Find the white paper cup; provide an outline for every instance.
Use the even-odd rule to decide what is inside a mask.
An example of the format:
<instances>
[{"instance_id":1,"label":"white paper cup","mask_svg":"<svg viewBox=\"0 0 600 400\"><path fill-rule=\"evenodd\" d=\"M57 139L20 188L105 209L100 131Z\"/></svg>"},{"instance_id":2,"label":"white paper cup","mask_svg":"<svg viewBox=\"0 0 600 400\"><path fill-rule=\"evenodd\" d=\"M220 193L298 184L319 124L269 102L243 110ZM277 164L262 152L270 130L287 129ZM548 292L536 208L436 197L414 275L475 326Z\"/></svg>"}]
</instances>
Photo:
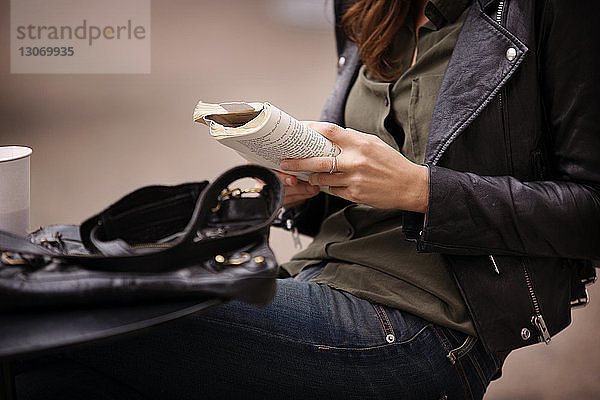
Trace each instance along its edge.
<instances>
[{"instance_id":1,"label":"white paper cup","mask_svg":"<svg viewBox=\"0 0 600 400\"><path fill-rule=\"evenodd\" d=\"M8 231L20 235L24 235L28 232L30 225L30 157L32 153L32 149L28 147L18 146L0 146L0 230Z\"/></svg>"}]
</instances>

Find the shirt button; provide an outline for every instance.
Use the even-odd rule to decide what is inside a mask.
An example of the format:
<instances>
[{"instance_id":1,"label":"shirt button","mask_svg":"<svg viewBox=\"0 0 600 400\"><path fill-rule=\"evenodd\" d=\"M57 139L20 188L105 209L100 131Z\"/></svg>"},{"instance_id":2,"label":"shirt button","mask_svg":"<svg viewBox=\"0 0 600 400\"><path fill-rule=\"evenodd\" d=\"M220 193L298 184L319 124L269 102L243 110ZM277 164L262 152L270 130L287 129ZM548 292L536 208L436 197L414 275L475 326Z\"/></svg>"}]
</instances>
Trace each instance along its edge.
<instances>
[{"instance_id":1,"label":"shirt button","mask_svg":"<svg viewBox=\"0 0 600 400\"><path fill-rule=\"evenodd\" d=\"M515 48L511 47L506 51L506 59L507 57L508 61L512 61L516 58L517 52Z\"/></svg>"},{"instance_id":2,"label":"shirt button","mask_svg":"<svg viewBox=\"0 0 600 400\"><path fill-rule=\"evenodd\" d=\"M340 56L338 60L338 72L340 72L344 66L346 61L346 58L344 56Z\"/></svg>"}]
</instances>

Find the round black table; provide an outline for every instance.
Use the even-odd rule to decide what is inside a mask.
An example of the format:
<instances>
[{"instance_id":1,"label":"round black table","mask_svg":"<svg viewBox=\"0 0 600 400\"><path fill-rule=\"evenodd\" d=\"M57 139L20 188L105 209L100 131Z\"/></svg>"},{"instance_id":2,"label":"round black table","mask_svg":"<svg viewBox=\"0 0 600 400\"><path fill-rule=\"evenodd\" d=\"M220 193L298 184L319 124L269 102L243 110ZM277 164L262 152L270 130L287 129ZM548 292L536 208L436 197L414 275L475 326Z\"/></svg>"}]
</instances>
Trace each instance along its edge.
<instances>
[{"instance_id":1,"label":"round black table","mask_svg":"<svg viewBox=\"0 0 600 400\"><path fill-rule=\"evenodd\" d=\"M137 305L76 310L53 311L0 314L0 358L2 365L0 372L0 400L11 400L15 398L13 380L10 368L10 359L57 350L138 331L223 304L221 299L209 299L201 302L184 301L144 305Z\"/></svg>"}]
</instances>

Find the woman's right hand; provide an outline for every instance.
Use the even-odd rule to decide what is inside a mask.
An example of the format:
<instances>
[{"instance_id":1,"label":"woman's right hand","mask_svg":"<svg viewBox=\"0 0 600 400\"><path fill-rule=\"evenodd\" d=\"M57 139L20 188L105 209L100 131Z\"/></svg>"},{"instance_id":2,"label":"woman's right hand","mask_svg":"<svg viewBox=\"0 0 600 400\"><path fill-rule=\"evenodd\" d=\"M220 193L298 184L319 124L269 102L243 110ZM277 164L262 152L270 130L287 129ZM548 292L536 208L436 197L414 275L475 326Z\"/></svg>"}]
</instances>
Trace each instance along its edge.
<instances>
[{"instance_id":1,"label":"woman's right hand","mask_svg":"<svg viewBox=\"0 0 600 400\"><path fill-rule=\"evenodd\" d=\"M279 178L282 182L284 187L284 195L283 206L286 208L296 208L301 207L308 199L317 195L320 191L319 187L299 180L295 176L277 171L272 171L277 174Z\"/></svg>"}]
</instances>

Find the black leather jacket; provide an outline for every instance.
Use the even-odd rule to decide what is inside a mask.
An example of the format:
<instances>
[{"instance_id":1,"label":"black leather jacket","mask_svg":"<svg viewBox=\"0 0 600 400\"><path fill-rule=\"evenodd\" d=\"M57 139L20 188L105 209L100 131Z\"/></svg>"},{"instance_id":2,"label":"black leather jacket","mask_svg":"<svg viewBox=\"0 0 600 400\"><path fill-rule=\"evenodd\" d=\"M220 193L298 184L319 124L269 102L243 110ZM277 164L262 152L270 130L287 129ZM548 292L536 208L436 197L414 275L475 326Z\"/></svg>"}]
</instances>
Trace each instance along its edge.
<instances>
[{"instance_id":1,"label":"black leather jacket","mask_svg":"<svg viewBox=\"0 0 600 400\"><path fill-rule=\"evenodd\" d=\"M475 0L459 37L442 84L432 120L426 157L430 173L429 209L425 215L406 212L403 226L407 239L416 241L417 251L443 253L471 314L479 337L490 351L504 351L548 340L570 323L571 303L585 296L582 280L595 273L591 260L600 258L600 42L595 24L600 11L600 2L589 0L574 3L567 0ZM336 29L339 60L338 78L321 119L343 125L345 101L360 65L356 47ZM340 199L322 194L310 201L297 220L298 229L305 234L315 234L323 218L347 204ZM336 1L337 22L348 2Z\"/></svg>"}]
</instances>

